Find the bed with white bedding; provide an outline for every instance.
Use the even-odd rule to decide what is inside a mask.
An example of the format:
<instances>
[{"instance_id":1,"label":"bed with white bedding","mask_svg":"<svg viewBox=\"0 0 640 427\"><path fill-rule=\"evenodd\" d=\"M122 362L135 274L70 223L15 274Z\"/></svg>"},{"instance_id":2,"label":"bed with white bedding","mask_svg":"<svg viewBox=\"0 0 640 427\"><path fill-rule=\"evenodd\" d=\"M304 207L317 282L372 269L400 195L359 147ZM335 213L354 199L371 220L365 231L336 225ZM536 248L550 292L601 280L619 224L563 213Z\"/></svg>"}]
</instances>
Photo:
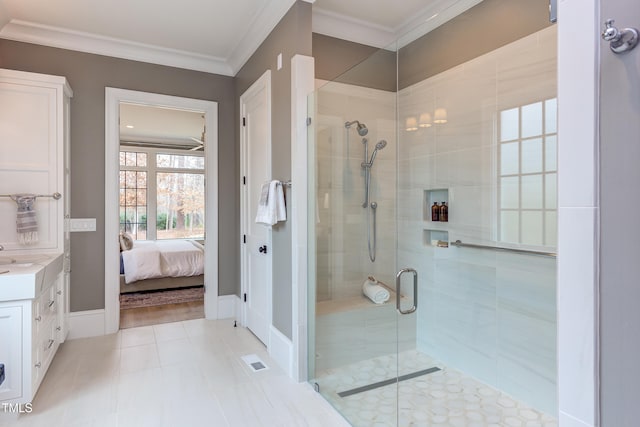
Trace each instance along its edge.
<instances>
[{"instance_id":1,"label":"bed with white bedding","mask_svg":"<svg viewBox=\"0 0 640 427\"><path fill-rule=\"evenodd\" d=\"M195 240L159 240L157 241L134 241L132 249L121 252L123 273L121 277L121 293L202 285L204 284L204 246Z\"/></svg>"}]
</instances>

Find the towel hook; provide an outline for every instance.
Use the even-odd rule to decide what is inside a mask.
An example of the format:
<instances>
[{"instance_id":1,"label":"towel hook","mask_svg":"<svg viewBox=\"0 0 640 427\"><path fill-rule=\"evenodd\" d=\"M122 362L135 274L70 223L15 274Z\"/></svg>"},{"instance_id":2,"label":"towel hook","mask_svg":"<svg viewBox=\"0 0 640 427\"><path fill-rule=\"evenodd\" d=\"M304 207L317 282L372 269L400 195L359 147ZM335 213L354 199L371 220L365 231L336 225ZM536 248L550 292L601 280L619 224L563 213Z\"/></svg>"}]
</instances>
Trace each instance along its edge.
<instances>
[{"instance_id":1,"label":"towel hook","mask_svg":"<svg viewBox=\"0 0 640 427\"><path fill-rule=\"evenodd\" d=\"M638 30L634 28L624 28L620 30L613 25L615 21L612 19L607 19L605 22L605 28L602 34L603 40L610 42L610 48L613 52L618 54L627 52L633 49L638 44Z\"/></svg>"}]
</instances>

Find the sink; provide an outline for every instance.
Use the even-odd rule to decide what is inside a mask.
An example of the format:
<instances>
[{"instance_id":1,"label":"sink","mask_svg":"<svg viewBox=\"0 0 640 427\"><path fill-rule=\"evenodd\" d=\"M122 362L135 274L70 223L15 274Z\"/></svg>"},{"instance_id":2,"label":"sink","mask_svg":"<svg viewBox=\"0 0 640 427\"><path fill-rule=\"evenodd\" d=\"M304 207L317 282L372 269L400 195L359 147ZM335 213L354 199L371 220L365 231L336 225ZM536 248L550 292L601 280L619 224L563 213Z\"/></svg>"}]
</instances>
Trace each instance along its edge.
<instances>
[{"instance_id":1,"label":"sink","mask_svg":"<svg viewBox=\"0 0 640 427\"><path fill-rule=\"evenodd\" d=\"M43 288L57 278L58 274L62 271L63 263L63 257L61 253L54 254L37 254L15 255L8 257L0 257L0 301L8 301L30 299L35 298Z\"/></svg>"}]
</instances>

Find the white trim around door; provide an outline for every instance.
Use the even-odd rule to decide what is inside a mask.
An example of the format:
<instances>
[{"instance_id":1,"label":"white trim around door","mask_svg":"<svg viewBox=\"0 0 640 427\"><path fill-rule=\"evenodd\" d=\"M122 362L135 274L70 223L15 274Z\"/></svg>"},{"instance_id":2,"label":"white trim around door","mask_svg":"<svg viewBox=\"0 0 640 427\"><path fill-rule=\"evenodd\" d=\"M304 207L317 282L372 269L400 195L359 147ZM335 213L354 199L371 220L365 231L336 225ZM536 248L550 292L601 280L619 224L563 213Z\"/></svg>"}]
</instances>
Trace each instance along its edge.
<instances>
[{"instance_id":1,"label":"white trim around door","mask_svg":"<svg viewBox=\"0 0 640 427\"><path fill-rule=\"evenodd\" d=\"M205 318L210 319L218 319L218 142L218 106L217 102L120 89L107 87L105 91L105 313L105 334L116 333L119 328L119 238L119 124L119 106L121 102L202 112L205 116L206 133L205 148L205 180L206 184L205 211L206 234L205 239Z\"/></svg>"}]
</instances>

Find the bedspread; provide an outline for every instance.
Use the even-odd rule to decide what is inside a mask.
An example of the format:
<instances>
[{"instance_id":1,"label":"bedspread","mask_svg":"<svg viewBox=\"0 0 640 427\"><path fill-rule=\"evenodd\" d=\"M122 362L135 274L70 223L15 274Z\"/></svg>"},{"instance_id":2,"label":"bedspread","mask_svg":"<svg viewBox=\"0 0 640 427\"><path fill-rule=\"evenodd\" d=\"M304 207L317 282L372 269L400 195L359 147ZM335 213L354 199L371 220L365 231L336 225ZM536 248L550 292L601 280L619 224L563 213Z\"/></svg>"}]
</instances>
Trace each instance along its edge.
<instances>
[{"instance_id":1,"label":"bedspread","mask_svg":"<svg viewBox=\"0 0 640 427\"><path fill-rule=\"evenodd\" d=\"M204 247L197 242L190 240L162 240L158 241L135 241L132 249L121 253L124 266L125 283L129 283L140 280L164 277L179 277L200 275L204 273Z\"/></svg>"}]
</instances>

